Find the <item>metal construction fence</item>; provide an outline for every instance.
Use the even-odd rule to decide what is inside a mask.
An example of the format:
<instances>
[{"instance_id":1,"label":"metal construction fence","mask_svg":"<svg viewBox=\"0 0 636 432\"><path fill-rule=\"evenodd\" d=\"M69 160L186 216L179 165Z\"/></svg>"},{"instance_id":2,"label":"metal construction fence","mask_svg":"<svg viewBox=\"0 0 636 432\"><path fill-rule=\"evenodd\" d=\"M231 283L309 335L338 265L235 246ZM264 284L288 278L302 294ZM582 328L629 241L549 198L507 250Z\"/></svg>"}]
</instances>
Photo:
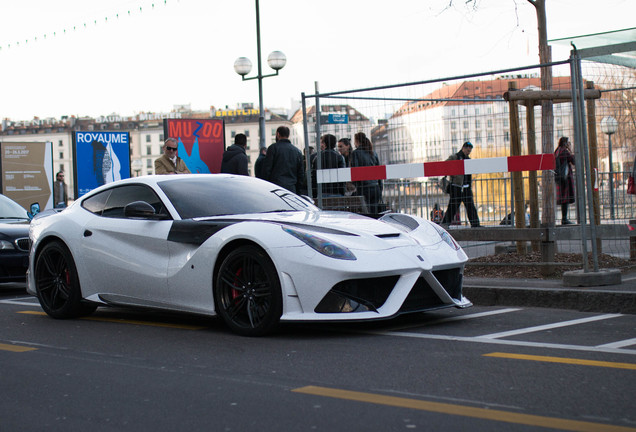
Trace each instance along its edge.
<instances>
[{"instance_id":1,"label":"metal construction fence","mask_svg":"<svg viewBox=\"0 0 636 432\"><path fill-rule=\"evenodd\" d=\"M570 59L554 63L379 87L302 95L305 151L310 155L310 147L319 149L320 138L327 133L354 141L354 135L362 131L370 140L384 170L384 177L375 175L369 180L380 179L383 183L381 202L392 210L429 218L436 204L445 211L449 198L438 185L443 174L390 177L391 167L408 167L447 160L450 155L458 152L466 140L474 144L471 159L496 159L510 156L552 154L560 137L569 137L574 144L575 168L575 202L569 206L569 219L592 228L591 238L599 238L593 226L604 224L626 225L636 217L636 196L627 194L627 181L634 168L636 152L636 70L627 67L584 61L574 52ZM472 188L481 226L498 226L511 213L512 227L559 227L561 206L556 204L553 171L530 169L522 172L482 172L472 175ZM603 252L629 258L629 233L603 246ZM346 171L332 169L317 177L319 183L352 181L350 177L339 176ZM552 90L548 96L541 92L540 70L547 67L553 71ZM583 234L576 251L586 254L589 248L596 256L595 243ZM459 221L452 221L456 228L466 225L465 209L462 205ZM315 197L320 207L324 204L320 186ZM554 130L551 136L542 134L542 128ZM318 156L318 172L323 169ZM553 114L541 116L547 109ZM363 195L358 186L357 195Z\"/></svg>"}]
</instances>

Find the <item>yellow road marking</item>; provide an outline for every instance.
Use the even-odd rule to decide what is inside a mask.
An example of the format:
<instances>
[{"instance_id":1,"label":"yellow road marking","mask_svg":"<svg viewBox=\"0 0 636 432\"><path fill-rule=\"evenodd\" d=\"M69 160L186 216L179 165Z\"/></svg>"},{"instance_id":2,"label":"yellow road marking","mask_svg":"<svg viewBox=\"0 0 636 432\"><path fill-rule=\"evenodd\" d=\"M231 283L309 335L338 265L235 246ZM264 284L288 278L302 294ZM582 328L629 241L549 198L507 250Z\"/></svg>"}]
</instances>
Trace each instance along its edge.
<instances>
[{"instance_id":1,"label":"yellow road marking","mask_svg":"<svg viewBox=\"0 0 636 432\"><path fill-rule=\"evenodd\" d=\"M475 418L554 429L582 432L636 432L635 428L626 427L603 424L524 414L443 403L433 402L361 392L314 386L308 386L292 390L293 392L334 398L389 406L414 409L439 413Z\"/></svg>"},{"instance_id":2,"label":"yellow road marking","mask_svg":"<svg viewBox=\"0 0 636 432\"><path fill-rule=\"evenodd\" d=\"M80 318L86 320L102 322L108 322L124 324L128 324L149 326L171 328L183 329L190 330L198 330L205 329L208 327L202 326L198 326L183 324L176 324L156 322L135 320L130 320L114 318L111 318L92 316ZM46 315L46 312L34 311L21 311L17 313L36 315Z\"/></svg>"},{"instance_id":3,"label":"yellow road marking","mask_svg":"<svg viewBox=\"0 0 636 432\"><path fill-rule=\"evenodd\" d=\"M589 360L544 356L528 355L494 352L496 353L484 354L484 356L491 357L525 360L544 362L559 363L579 365L612 368L636 370L636 364L628 363L609 362Z\"/></svg>"},{"instance_id":4,"label":"yellow road marking","mask_svg":"<svg viewBox=\"0 0 636 432\"><path fill-rule=\"evenodd\" d=\"M0 350L14 352L25 352L30 351L37 350L37 348L28 347L16 345L4 344L0 343Z\"/></svg>"}]
</instances>

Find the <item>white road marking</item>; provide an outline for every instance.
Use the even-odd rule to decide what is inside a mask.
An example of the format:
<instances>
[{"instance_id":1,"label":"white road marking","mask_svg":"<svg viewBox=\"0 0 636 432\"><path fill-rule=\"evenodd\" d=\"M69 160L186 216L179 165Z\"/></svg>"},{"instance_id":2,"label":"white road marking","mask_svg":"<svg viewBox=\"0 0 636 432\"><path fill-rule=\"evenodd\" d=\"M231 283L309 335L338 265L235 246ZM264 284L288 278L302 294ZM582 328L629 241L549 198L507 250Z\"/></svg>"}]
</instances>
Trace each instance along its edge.
<instances>
[{"instance_id":1,"label":"white road marking","mask_svg":"<svg viewBox=\"0 0 636 432\"><path fill-rule=\"evenodd\" d=\"M622 316L622 314L607 314L579 319L543 325L496 333L478 336L480 338L495 339L535 332L570 326L608 319Z\"/></svg>"},{"instance_id":2,"label":"white road marking","mask_svg":"<svg viewBox=\"0 0 636 432\"><path fill-rule=\"evenodd\" d=\"M440 340L466 342L480 343L500 345L517 346L538 348L557 349L592 352L600 352L620 354L636 355L636 349L622 349L610 347L601 347L561 344L545 343L507 340L478 337L469 337L416 333L381 331L365 331L360 333L388 336L408 337L412 338L423 339Z\"/></svg>"},{"instance_id":3,"label":"white road marking","mask_svg":"<svg viewBox=\"0 0 636 432\"><path fill-rule=\"evenodd\" d=\"M461 321L470 319L479 318L501 314L513 312L518 311L523 309L519 308L506 308L497 310L456 316L444 318L423 323L419 323L405 326L398 326L387 329L387 331L391 331L404 330L410 328L420 328L423 326L437 325L437 324L457 321Z\"/></svg>"},{"instance_id":4,"label":"white road marking","mask_svg":"<svg viewBox=\"0 0 636 432\"><path fill-rule=\"evenodd\" d=\"M598 344L597 348L620 348L633 345L636 345L636 338L631 338L633 339L622 340L624 341L618 341L611 343L599 345Z\"/></svg>"},{"instance_id":5,"label":"white road marking","mask_svg":"<svg viewBox=\"0 0 636 432\"><path fill-rule=\"evenodd\" d=\"M35 300L34 298L31 302L20 301L20 299L17 299L13 300L0 300L0 304L10 304L14 305L31 306L35 306L39 307L40 305L36 298ZM27 299L29 298L24 298Z\"/></svg>"}]
</instances>

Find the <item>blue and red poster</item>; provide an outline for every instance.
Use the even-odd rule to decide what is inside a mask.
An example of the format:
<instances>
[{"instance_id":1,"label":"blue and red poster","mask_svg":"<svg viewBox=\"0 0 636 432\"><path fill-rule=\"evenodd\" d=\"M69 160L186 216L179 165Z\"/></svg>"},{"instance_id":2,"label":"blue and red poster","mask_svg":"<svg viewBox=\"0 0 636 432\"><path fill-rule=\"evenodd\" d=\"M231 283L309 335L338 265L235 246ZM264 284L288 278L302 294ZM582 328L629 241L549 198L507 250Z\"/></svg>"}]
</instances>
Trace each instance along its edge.
<instances>
[{"instance_id":1,"label":"blue and red poster","mask_svg":"<svg viewBox=\"0 0 636 432\"><path fill-rule=\"evenodd\" d=\"M189 170L193 173L220 173L222 158L225 147L224 121L221 119L164 119L164 134L165 138L175 138L178 142L178 155L186 164Z\"/></svg>"},{"instance_id":2,"label":"blue and red poster","mask_svg":"<svg viewBox=\"0 0 636 432\"><path fill-rule=\"evenodd\" d=\"M75 196L78 198L99 186L118 180L130 178L130 141L128 132L117 132L95 131L85 132L77 131L73 136L73 143L75 170Z\"/></svg>"}]
</instances>

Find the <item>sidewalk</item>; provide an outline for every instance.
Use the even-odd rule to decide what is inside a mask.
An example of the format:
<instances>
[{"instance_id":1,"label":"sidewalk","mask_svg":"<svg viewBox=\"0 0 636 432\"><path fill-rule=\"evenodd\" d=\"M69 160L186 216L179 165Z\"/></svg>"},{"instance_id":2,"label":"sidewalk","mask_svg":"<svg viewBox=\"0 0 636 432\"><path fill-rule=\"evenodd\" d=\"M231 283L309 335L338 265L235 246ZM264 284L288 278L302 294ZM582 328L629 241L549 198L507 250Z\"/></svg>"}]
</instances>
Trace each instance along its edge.
<instances>
[{"instance_id":1,"label":"sidewalk","mask_svg":"<svg viewBox=\"0 0 636 432\"><path fill-rule=\"evenodd\" d=\"M621 274L621 284L616 285L583 287L564 287L562 279L512 279L467 277L464 281L464 295L476 305L483 306L504 306L545 307L594 312L636 314L636 271Z\"/></svg>"}]
</instances>

